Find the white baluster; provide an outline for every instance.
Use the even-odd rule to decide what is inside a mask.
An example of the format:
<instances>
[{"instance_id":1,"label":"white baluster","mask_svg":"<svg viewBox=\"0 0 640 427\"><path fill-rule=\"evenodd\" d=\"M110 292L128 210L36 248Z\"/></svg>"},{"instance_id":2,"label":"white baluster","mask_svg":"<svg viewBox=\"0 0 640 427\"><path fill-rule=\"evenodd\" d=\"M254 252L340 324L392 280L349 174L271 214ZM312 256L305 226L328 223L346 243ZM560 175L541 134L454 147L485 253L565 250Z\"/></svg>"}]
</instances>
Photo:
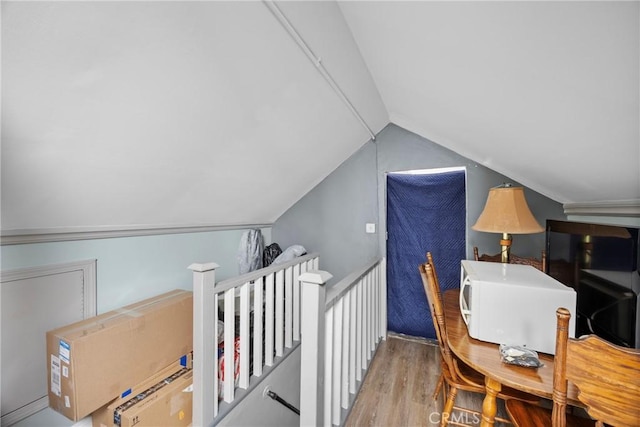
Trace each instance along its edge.
<instances>
[{"instance_id":1,"label":"white baluster","mask_svg":"<svg viewBox=\"0 0 640 427\"><path fill-rule=\"evenodd\" d=\"M284 308L285 311L284 316L284 323L285 327L284 334L284 344L286 348L291 348L293 344L293 338L292 340L293 330L293 267L287 267L284 272L285 289Z\"/></svg>"},{"instance_id":2,"label":"white baluster","mask_svg":"<svg viewBox=\"0 0 640 427\"><path fill-rule=\"evenodd\" d=\"M265 297L265 366L272 366L274 361L274 300L275 296L274 287L274 274L272 273L265 277L266 282L265 285L266 288Z\"/></svg>"},{"instance_id":3,"label":"white baluster","mask_svg":"<svg viewBox=\"0 0 640 427\"><path fill-rule=\"evenodd\" d=\"M354 395L356 391L356 374L357 370L356 366L357 350L357 289L353 287L349 290L350 308L350 314L349 355L349 392Z\"/></svg>"},{"instance_id":4,"label":"white baluster","mask_svg":"<svg viewBox=\"0 0 640 427\"><path fill-rule=\"evenodd\" d=\"M341 387L341 406L346 409L348 408L349 400L349 382L350 376L349 371L350 355L351 351L350 346L350 333L351 329L350 324L350 310L351 306L350 301L350 294L348 291L343 297L343 304L342 308L343 322L342 326L343 332L342 351L343 355L342 364Z\"/></svg>"},{"instance_id":5,"label":"white baluster","mask_svg":"<svg viewBox=\"0 0 640 427\"><path fill-rule=\"evenodd\" d=\"M363 323L363 310L362 303L363 299L362 288L362 282L360 281L355 285L357 302L356 305L356 318L357 320L355 337L356 341L356 380L361 382L362 378L362 368L363 370L362 358L363 350L362 345Z\"/></svg>"},{"instance_id":6,"label":"white baluster","mask_svg":"<svg viewBox=\"0 0 640 427\"><path fill-rule=\"evenodd\" d=\"M250 316L250 291L251 283L247 282L240 289L240 329L239 333L240 341L239 361L240 369L239 381L238 383L239 387L246 389L249 385L249 372L250 330L249 326Z\"/></svg>"},{"instance_id":7,"label":"white baluster","mask_svg":"<svg viewBox=\"0 0 640 427\"><path fill-rule=\"evenodd\" d=\"M231 402L234 400L235 380L235 292L235 287L224 292L224 358L225 362L224 371L224 382L223 386L224 392L224 402Z\"/></svg>"},{"instance_id":8,"label":"white baluster","mask_svg":"<svg viewBox=\"0 0 640 427\"><path fill-rule=\"evenodd\" d=\"M332 401L331 397L332 393L333 367L333 352L334 342L333 338L334 332L333 325L334 321L333 312L334 306L325 311L325 340L324 369L324 406L323 408L324 414L323 418L324 422L323 426L330 426L332 423Z\"/></svg>"},{"instance_id":9,"label":"white baluster","mask_svg":"<svg viewBox=\"0 0 640 427\"><path fill-rule=\"evenodd\" d=\"M279 270L275 276L275 355L282 358L284 345L284 270Z\"/></svg>"},{"instance_id":10,"label":"white baluster","mask_svg":"<svg viewBox=\"0 0 640 427\"><path fill-rule=\"evenodd\" d=\"M300 264L296 264L293 269L293 281L292 279L293 287L293 338L292 336L293 341L300 341L300 320L301 322L300 307L301 291L300 284L298 279L301 273L300 268L301 268Z\"/></svg>"},{"instance_id":11,"label":"white baluster","mask_svg":"<svg viewBox=\"0 0 640 427\"><path fill-rule=\"evenodd\" d=\"M261 377L263 370L263 314L264 292L264 278L261 277L255 281L254 286L254 328L253 332L254 336L253 359L253 375L257 377Z\"/></svg>"},{"instance_id":12,"label":"white baluster","mask_svg":"<svg viewBox=\"0 0 640 427\"><path fill-rule=\"evenodd\" d=\"M382 307L381 311L380 328L380 335L386 340L387 324L387 293L386 270L386 258L383 258L378 266L378 272L379 278L381 285L381 303Z\"/></svg>"},{"instance_id":13,"label":"white baluster","mask_svg":"<svg viewBox=\"0 0 640 427\"><path fill-rule=\"evenodd\" d=\"M333 317L334 321L333 330L333 372L331 396L332 416L332 420L333 424L340 425L341 388L342 390L342 372L343 364L342 360L343 356L342 346L343 334L343 300L341 297L335 304L333 308Z\"/></svg>"}]
</instances>

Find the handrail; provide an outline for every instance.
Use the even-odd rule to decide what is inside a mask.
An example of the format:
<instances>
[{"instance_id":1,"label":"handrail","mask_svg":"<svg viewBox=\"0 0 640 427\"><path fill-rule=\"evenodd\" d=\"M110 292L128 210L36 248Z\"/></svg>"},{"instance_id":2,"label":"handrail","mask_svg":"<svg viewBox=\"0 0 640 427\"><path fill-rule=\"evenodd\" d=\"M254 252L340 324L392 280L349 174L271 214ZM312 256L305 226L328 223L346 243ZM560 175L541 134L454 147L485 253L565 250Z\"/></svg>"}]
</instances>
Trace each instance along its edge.
<instances>
[{"instance_id":1,"label":"handrail","mask_svg":"<svg viewBox=\"0 0 640 427\"><path fill-rule=\"evenodd\" d=\"M258 279L265 276L312 259L320 257L318 252L313 253L301 256L289 261L269 266L221 281L215 284L214 290L219 293Z\"/></svg>"}]
</instances>

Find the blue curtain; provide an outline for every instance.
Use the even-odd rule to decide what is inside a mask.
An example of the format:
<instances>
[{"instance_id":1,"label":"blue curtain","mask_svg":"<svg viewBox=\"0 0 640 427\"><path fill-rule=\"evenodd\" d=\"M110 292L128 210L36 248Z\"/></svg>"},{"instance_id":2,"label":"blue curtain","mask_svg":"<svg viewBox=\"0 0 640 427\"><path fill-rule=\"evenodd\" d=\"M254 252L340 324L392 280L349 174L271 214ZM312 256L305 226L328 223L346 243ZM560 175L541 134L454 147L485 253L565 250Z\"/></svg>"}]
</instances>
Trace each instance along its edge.
<instances>
[{"instance_id":1,"label":"blue curtain","mask_svg":"<svg viewBox=\"0 0 640 427\"><path fill-rule=\"evenodd\" d=\"M465 258L466 197L465 192L465 171L459 171L421 175L399 174L387 174L387 274L388 296L388 330L408 335L435 339L435 332L424 290L417 265L426 261L426 252L430 251L433 255L440 285L442 290L459 287L460 269L460 261Z\"/></svg>"}]
</instances>

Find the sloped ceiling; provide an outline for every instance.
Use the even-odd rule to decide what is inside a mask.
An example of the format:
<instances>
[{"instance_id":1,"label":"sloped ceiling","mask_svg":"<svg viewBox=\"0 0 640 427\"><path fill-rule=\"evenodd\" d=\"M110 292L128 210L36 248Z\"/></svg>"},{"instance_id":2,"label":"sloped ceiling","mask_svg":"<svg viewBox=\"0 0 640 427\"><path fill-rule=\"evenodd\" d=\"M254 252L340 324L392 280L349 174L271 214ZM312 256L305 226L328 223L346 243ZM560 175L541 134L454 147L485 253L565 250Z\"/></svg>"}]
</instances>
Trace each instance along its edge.
<instances>
[{"instance_id":1,"label":"sloped ceiling","mask_svg":"<svg viewBox=\"0 0 640 427\"><path fill-rule=\"evenodd\" d=\"M456 2L421 1L401 2L354 2L339 3L390 115L390 121L491 168L561 203L640 200L640 2L585 1L549 2Z\"/></svg>"},{"instance_id":2,"label":"sloped ceiling","mask_svg":"<svg viewBox=\"0 0 640 427\"><path fill-rule=\"evenodd\" d=\"M370 139L370 135L318 71L323 66L362 117L369 130L376 133L390 121L502 173L561 203L640 199L640 72L639 2L277 2L279 8L319 60L314 64L278 21L269 2L146 2L44 2L2 1L2 99L1 218L3 235L38 232L167 227L269 224Z\"/></svg>"},{"instance_id":3,"label":"sloped ceiling","mask_svg":"<svg viewBox=\"0 0 640 427\"><path fill-rule=\"evenodd\" d=\"M34 231L57 232L154 227L213 226L271 223L371 137L264 2L2 2L2 230L6 234ZM288 16L375 134L389 122L387 113L336 2L280 4L281 12Z\"/></svg>"}]
</instances>

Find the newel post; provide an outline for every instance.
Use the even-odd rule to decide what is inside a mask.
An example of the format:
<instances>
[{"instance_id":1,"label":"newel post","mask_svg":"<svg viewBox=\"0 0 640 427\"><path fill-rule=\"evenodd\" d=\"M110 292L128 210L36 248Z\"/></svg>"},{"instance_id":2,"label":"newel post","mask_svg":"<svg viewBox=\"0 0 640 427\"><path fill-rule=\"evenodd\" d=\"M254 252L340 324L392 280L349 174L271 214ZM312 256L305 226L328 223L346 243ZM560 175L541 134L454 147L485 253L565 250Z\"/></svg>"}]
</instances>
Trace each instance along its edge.
<instances>
[{"instance_id":1,"label":"newel post","mask_svg":"<svg viewBox=\"0 0 640 427\"><path fill-rule=\"evenodd\" d=\"M325 344L325 316L326 294L325 284L333 276L326 271L314 270L299 275L301 290L301 367L300 390L300 426L320 426L324 424L323 418L324 412L324 366Z\"/></svg>"},{"instance_id":2,"label":"newel post","mask_svg":"<svg viewBox=\"0 0 640 427\"><path fill-rule=\"evenodd\" d=\"M214 317L216 313L214 307L215 270L219 266L213 262L203 264L191 264L188 268L193 271L193 354L193 405L192 426L208 426L212 424L215 416L214 409L214 379L215 369L213 361L215 337L214 330Z\"/></svg>"}]
</instances>

